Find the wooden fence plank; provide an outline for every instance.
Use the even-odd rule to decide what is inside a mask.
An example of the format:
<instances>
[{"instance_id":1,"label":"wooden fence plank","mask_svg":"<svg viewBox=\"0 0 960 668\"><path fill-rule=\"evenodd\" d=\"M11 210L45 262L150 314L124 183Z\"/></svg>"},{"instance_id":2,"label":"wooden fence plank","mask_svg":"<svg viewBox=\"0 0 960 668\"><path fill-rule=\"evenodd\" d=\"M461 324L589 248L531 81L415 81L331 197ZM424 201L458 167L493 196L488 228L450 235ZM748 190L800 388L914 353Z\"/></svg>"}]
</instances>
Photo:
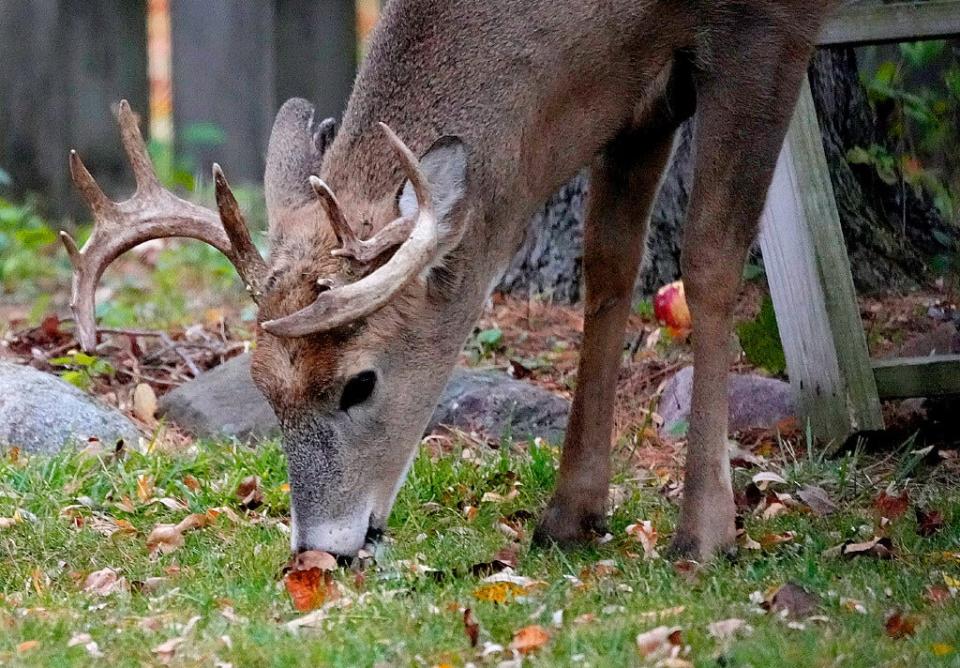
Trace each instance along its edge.
<instances>
[{"instance_id":1,"label":"wooden fence plank","mask_svg":"<svg viewBox=\"0 0 960 668\"><path fill-rule=\"evenodd\" d=\"M900 2L885 4L875 1L860 2L844 6L827 22L820 34L819 45L824 46L876 44L890 42L913 41L924 39L939 39L960 36L960 0L928 0L924 2Z\"/></svg>"},{"instance_id":2,"label":"wooden fence plank","mask_svg":"<svg viewBox=\"0 0 960 668\"><path fill-rule=\"evenodd\" d=\"M68 150L74 147L109 196L129 195L134 181L120 142L111 106L125 96L141 115L147 115L147 96L145 0L132 0L119 3L114 0L0 0L0 165L12 175L15 195L21 196L29 192L43 194L44 212L53 217L71 213L87 218L86 208L73 191L68 172Z\"/></svg>"},{"instance_id":3,"label":"wooden fence plank","mask_svg":"<svg viewBox=\"0 0 960 668\"><path fill-rule=\"evenodd\" d=\"M883 399L890 399L952 395L960 395L960 355L937 356L879 360L873 362L873 369L879 394Z\"/></svg>"},{"instance_id":4,"label":"wooden fence plank","mask_svg":"<svg viewBox=\"0 0 960 668\"><path fill-rule=\"evenodd\" d=\"M805 81L795 115L780 157L762 221L761 246L799 415L810 419L815 434L822 440L840 442L854 430L882 428L882 417L840 223L809 82Z\"/></svg>"}]
</instances>

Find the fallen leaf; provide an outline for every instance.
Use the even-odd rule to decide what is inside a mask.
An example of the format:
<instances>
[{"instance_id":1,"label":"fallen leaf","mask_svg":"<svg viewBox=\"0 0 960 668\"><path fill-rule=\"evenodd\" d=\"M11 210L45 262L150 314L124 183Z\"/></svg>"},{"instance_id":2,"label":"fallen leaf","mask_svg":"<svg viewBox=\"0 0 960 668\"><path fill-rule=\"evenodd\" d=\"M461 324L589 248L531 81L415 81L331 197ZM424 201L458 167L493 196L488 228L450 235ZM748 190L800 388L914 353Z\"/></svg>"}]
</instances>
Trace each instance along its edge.
<instances>
[{"instance_id":1,"label":"fallen leaf","mask_svg":"<svg viewBox=\"0 0 960 668\"><path fill-rule=\"evenodd\" d=\"M473 648L477 647L479 639L479 632L480 628L473 616L471 608L466 608L463 613L463 622L465 630L471 646Z\"/></svg>"},{"instance_id":2,"label":"fallen leaf","mask_svg":"<svg viewBox=\"0 0 960 668\"><path fill-rule=\"evenodd\" d=\"M661 626L635 636L638 650L643 657L652 658L666 657L677 653L682 643L681 630L679 626L671 627Z\"/></svg>"},{"instance_id":3,"label":"fallen leaf","mask_svg":"<svg viewBox=\"0 0 960 668\"><path fill-rule=\"evenodd\" d=\"M881 559L891 559L894 555L894 549L892 541L889 537L876 537L868 541L860 542L847 542L825 552L824 555L830 557L838 556L846 558L863 557L873 557Z\"/></svg>"},{"instance_id":4,"label":"fallen leaf","mask_svg":"<svg viewBox=\"0 0 960 668\"><path fill-rule=\"evenodd\" d=\"M885 624L885 629L888 636L895 639L902 639L914 635L917 622L916 616L906 615L897 610L887 617Z\"/></svg>"},{"instance_id":5,"label":"fallen leaf","mask_svg":"<svg viewBox=\"0 0 960 668\"><path fill-rule=\"evenodd\" d=\"M67 644L68 648L79 646L83 646L91 658L101 658L104 656L102 652L99 648L98 643L93 640L90 634L86 633L78 633L71 637Z\"/></svg>"},{"instance_id":6,"label":"fallen leaf","mask_svg":"<svg viewBox=\"0 0 960 668\"><path fill-rule=\"evenodd\" d=\"M942 657L951 654L954 650L953 646L945 643L935 643L931 646L931 650L934 655Z\"/></svg>"},{"instance_id":7,"label":"fallen leaf","mask_svg":"<svg viewBox=\"0 0 960 668\"><path fill-rule=\"evenodd\" d=\"M770 484L787 484L787 481L781 476L772 472L761 472L754 475L752 478L753 483L762 491L766 490Z\"/></svg>"},{"instance_id":8,"label":"fallen leaf","mask_svg":"<svg viewBox=\"0 0 960 668\"><path fill-rule=\"evenodd\" d=\"M133 399L133 413L141 421L149 424L154 421L157 408L157 398L153 388L148 384L144 383L140 383L134 388Z\"/></svg>"},{"instance_id":9,"label":"fallen leaf","mask_svg":"<svg viewBox=\"0 0 960 668\"><path fill-rule=\"evenodd\" d=\"M796 619L807 617L815 611L819 605L821 599L817 595L796 584L788 582L777 589L764 601L763 607L772 613L782 615L789 618Z\"/></svg>"},{"instance_id":10,"label":"fallen leaf","mask_svg":"<svg viewBox=\"0 0 960 668\"><path fill-rule=\"evenodd\" d=\"M184 476L182 481L185 487L187 487L190 491L195 492L199 491L201 488L201 483L196 477L191 474L188 474Z\"/></svg>"},{"instance_id":11,"label":"fallen leaf","mask_svg":"<svg viewBox=\"0 0 960 668\"><path fill-rule=\"evenodd\" d=\"M687 607L683 606L676 606L674 607L652 611L648 611L637 614L636 617L638 620L649 621L658 621L667 617L676 616L683 613Z\"/></svg>"},{"instance_id":12,"label":"fallen leaf","mask_svg":"<svg viewBox=\"0 0 960 668\"><path fill-rule=\"evenodd\" d=\"M938 585L932 585L927 588L925 592L925 598L932 604L940 606L945 605L952 597L950 589L946 587Z\"/></svg>"},{"instance_id":13,"label":"fallen leaf","mask_svg":"<svg viewBox=\"0 0 960 668\"><path fill-rule=\"evenodd\" d=\"M764 520L772 519L786 513L788 510L787 506L779 502L774 502L767 506L764 510L761 515Z\"/></svg>"},{"instance_id":14,"label":"fallen leaf","mask_svg":"<svg viewBox=\"0 0 960 668\"><path fill-rule=\"evenodd\" d=\"M153 648L151 651L156 656L159 663L166 665L172 662L179 646L185 642L185 638L181 637L176 637L168 640Z\"/></svg>"},{"instance_id":15,"label":"fallen leaf","mask_svg":"<svg viewBox=\"0 0 960 668\"><path fill-rule=\"evenodd\" d=\"M301 612L314 611L326 602L334 600L340 596L331 572L337 568L336 558L328 553L320 551L308 551L298 554L288 567L289 569L284 578L284 584L291 597L294 607Z\"/></svg>"},{"instance_id":16,"label":"fallen leaf","mask_svg":"<svg viewBox=\"0 0 960 668\"><path fill-rule=\"evenodd\" d=\"M128 590L129 586L125 578L121 576L111 568L106 568L90 573L85 579L83 587L83 591L98 596L107 596L120 591Z\"/></svg>"},{"instance_id":17,"label":"fallen leaf","mask_svg":"<svg viewBox=\"0 0 960 668\"><path fill-rule=\"evenodd\" d=\"M480 577L498 573L508 568L515 568L517 564L518 550L515 544L502 549L496 553L491 561L474 564L470 567L471 573L475 576Z\"/></svg>"},{"instance_id":18,"label":"fallen leaf","mask_svg":"<svg viewBox=\"0 0 960 668\"><path fill-rule=\"evenodd\" d=\"M539 650L549 641L550 637L549 632L540 625L530 625L519 630L514 634L513 639L509 647L523 654L531 653Z\"/></svg>"},{"instance_id":19,"label":"fallen leaf","mask_svg":"<svg viewBox=\"0 0 960 668\"><path fill-rule=\"evenodd\" d=\"M524 594L528 591L525 587L509 582L496 582L483 585L474 590L473 595L477 600L499 604L503 604L516 597Z\"/></svg>"},{"instance_id":20,"label":"fallen leaf","mask_svg":"<svg viewBox=\"0 0 960 668\"><path fill-rule=\"evenodd\" d=\"M154 484L152 478L146 474L142 474L137 477L137 496L141 502L145 503L151 500L154 494Z\"/></svg>"},{"instance_id":21,"label":"fallen leaf","mask_svg":"<svg viewBox=\"0 0 960 668\"><path fill-rule=\"evenodd\" d=\"M929 537L935 535L943 528L945 523L942 514L937 510L926 510L918 508L915 510L917 522L917 530L920 535L924 537Z\"/></svg>"},{"instance_id":22,"label":"fallen leaf","mask_svg":"<svg viewBox=\"0 0 960 668\"><path fill-rule=\"evenodd\" d=\"M236 490L236 496L239 500L239 506L245 510L252 510L262 505L264 497L261 487L261 479L257 476L249 476L241 481Z\"/></svg>"},{"instance_id":23,"label":"fallen leaf","mask_svg":"<svg viewBox=\"0 0 960 668\"><path fill-rule=\"evenodd\" d=\"M41 642L37 640L28 640L18 644L16 650L20 654L29 652L39 647Z\"/></svg>"},{"instance_id":24,"label":"fallen leaf","mask_svg":"<svg viewBox=\"0 0 960 668\"><path fill-rule=\"evenodd\" d=\"M753 629L745 620L737 618L732 618L707 624L708 634L718 640L723 641L733 638L739 634L747 634L751 633Z\"/></svg>"},{"instance_id":25,"label":"fallen leaf","mask_svg":"<svg viewBox=\"0 0 960 668\"><path fill-rule=\"evenodd\" d=\"M837 506L832 500L827 492L819 486L807 485L802 488L797 494L798 498L811 509L814 514L820 517L824 517L832 514L837 510Z\"/></svg>"},{"instance_id":26,"label":"fallen leaf","mask_svg":"<svg viewBox=\"0 0 960 668\"><path fill-rule=\"evenodd\" d=\"M655 559L659 556L656 547L658 539L657 531L649 520L645 520L640 522L628 525L626 528L627 535L639 542L643 550L645 560Z\"/></svg>"},{"instance_id":27,"label":"fallen leaf","mask_svg":"<svg viewBox=\"0 0 960 668\"><path fill-rule=\"evenodd\" d=\"M0 530L10 528L16 525L19 521L15 518L10 518L0 517Z\"/></svg>"},{"instance_id":28,"label":"fallen leaf","mask_svg":"<svg viewBox=\"0 0 960 668\"><path fill-rule=\"evenodd\" d=\"M769 550L778 545L795 541L796 536L795 532L788 531L779 534L769 533L762 535L758 540L759 545L765 550Z\"/></svg>"},{"instance_id":29,"label":"fallen leaf","mask_svg":"<svg viewBox=\"0 0 960 668\"><path fill-rule=\"evenodd\" d=\"M492 503L500 503L512 500L517 497L519 492L515 487L508 494L504 495L494 492L485 492L481 499L481 503L489 502Z\"/></svg>"},{"instance_id":30,"label":"fallen leaf","mask_svg":"<svg viewBox=\"0 0 960 668\"><path fill-rule=\"evenodd\" d=\"M881 518L884 517L892 521L897 519L905 514L909 506L909 498L908 493L905 489L900 495L896 496L890 495L887 491L883 491L874 499L873 504L874 509Z\"/></svg>"},{"instance_id":31,"label":"fallen leaf","mask_svg":"<svg viewBox=\"0 0 960 668\"><path fill-rule=\"evenodd\" d=\"M146 543L151 555L158 553L165 554L175 551L184 544L185 540L183 534L187 531L207 526L219 513L209 511L203 514L197 513L189 515L177 524L158 524L148 535Z\"/></svg>"}]
</instances>

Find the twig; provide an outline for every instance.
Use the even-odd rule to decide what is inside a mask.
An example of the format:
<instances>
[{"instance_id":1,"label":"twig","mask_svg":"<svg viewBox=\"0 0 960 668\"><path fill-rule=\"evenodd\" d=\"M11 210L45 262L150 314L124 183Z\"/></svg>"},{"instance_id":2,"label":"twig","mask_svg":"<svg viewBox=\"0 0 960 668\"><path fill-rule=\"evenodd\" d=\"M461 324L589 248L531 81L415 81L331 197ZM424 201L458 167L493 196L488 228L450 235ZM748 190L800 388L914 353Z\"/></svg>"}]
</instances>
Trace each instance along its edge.
<instances>
[{"instance_id":1,"label":"twig","mask_svg":"<svg viewBox=\"0 0 960 668\"><path fill-rule=\"evenodd\" d=\"M198 376L202 373L187 353L179 348L166 333L161 333L160 338L163 343L170 348L185 362L194 378Z\"/></svg>"}]
</instances>

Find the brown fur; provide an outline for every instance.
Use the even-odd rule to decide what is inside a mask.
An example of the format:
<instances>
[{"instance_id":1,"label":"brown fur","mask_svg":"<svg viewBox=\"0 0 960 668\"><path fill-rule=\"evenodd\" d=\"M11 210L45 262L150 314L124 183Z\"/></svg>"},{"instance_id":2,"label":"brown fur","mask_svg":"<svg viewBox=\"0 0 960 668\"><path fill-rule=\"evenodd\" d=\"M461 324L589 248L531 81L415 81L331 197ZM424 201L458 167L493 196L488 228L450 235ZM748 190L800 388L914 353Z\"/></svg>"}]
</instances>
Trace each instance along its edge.
<instances>
[{"instance_id":1,"label":"brown fur","mask_svg":"<svg viewBox=\"0 0 960 668\"><path fill-rule=\"evenodd\" d=\"M733 508L726 454L726 350L733 297L816 32L831 0L620 0L581 2L486 0L392 0L383 14L338 135L329 149L312 134L317 123L300 101L281 111L272 140L266 180L273 246L270 278L262 301L261 321L294 312L314 300L317 277L345 283L359 278L350 262L329 257L336 241L303 181L314 170L331 186L354 229L366 238L397 216L397 195L403 185L399 163L375 125L383 120L419 155L443 135L457 136L470 148L468 193L447 222L463 234L424 280L412 282L392 303L343 331L292 340L260 333L252 372L284 423L297 524L324 526L369 511L372 526L383 526L400 478L488 290L522 242L531 213L583 165L594 164L585 243L586 327L578 386L556 492L537 534L542 539L579 540L602 523L608 482L611 410L626 317L645 238L645 222L679 122L694 114L697 170L685 240L684 274L694 319L696 367L685 498L676 551L703 559L734 544ZM369 402L342 415L336 403L348 378L366 368L378 371L378 389ZM294 548L355 546L355 537L329 540L306 527L294 537Z\"/></svg>"}]
</instances>

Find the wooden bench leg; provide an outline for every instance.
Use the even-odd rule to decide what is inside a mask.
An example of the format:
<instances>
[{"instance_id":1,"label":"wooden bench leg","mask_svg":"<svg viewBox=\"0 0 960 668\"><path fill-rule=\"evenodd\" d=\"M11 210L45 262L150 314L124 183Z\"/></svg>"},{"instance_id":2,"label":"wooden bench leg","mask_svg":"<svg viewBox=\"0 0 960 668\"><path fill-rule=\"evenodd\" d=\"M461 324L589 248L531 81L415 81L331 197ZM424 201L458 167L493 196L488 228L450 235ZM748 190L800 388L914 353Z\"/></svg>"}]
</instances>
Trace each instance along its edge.
<instances>
[{"instance_id":1,"label":"wooden bench leg","mask_svg":"<svg viewBox=\"0 0 960 668\"><path fill-rule=\"evenodd\" d=\"M835 448L853 431L883 428L881 408L862 323L809 82L805 81L794 117L777 168L762 219L761 247L790 377L801 419L809 420L815 436Z\"/></svg>"}]
</instances>

